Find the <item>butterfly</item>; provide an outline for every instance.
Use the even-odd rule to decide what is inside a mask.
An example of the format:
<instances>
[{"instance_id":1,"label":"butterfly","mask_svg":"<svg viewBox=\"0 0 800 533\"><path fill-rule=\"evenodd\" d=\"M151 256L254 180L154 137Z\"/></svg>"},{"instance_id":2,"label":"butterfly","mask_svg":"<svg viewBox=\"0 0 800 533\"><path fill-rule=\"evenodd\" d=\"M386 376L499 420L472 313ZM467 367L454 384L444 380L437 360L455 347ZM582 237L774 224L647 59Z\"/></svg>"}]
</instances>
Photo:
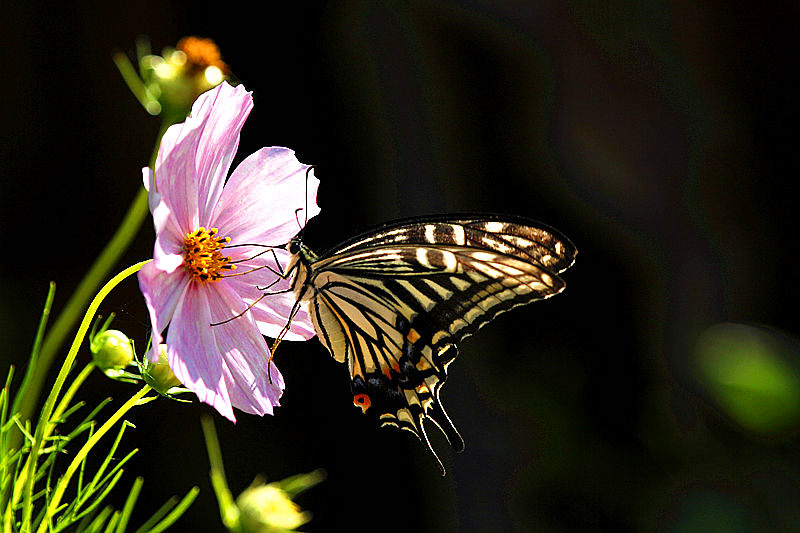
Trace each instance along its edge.
<instances>
[{"instance_id":1,"label":"butterfly","mask_svg":"<svg viewBox=\"0 0 800 533\"><path fill-rule=\"evenodd\" d=\"M291 287L297 299L292 316L301 304L306 305L318 338L336 361L348 365L354 404L367 414L374 413L380 426L394 426L415 434L435 459L443 476L446 471L430 442L423 423L426 418L437 424L455 451L462 451L465 443L441 404L440 391L447 378L447 369L459 352L456 344L508 309L559 294L566 284L558 275L573 264L577 251L572 243L553 229L525 218L493 215L450 215L399 220L379 227L351 239L318 256L302 243L302 231L285 246L292 256L281 277L292 277Z\"/></svg>"}]
</instances>

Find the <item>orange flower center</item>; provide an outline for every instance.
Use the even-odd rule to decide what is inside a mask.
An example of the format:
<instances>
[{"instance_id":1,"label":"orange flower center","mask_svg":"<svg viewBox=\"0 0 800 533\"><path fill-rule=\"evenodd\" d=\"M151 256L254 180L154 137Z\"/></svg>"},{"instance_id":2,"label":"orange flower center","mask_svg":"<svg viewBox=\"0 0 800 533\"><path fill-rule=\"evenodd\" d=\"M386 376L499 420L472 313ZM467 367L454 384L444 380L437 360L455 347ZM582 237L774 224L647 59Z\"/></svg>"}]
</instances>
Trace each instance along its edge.
<instances>
[{"instance_id":1,"label":"orange flower center","mask_svg":"<svg viewBox=\"0 0 800 533\"><path fill-rule=\"evenodd\" d=\"M211 39L189 36L181 39L177 44L176 48L186 54L188 65L192 67L202 70L209 66L217 66L223 73L227 73L228 68L226 64L222 61L220 51L216 44Z\"/></svg>"},{"instance_id":2,"label":"orange flower center","mask_svg":"<svg viewBox=\"0 0 800 533\"><path fill-rule=\"evenodd\" d=\"M191 279L202 283L219 281L223 276L223 272L236 269L235 265L230 264L231 257L222 255L222 251L230 241L230 237L217 237L217 228L208 229L201 227L196 230L188 233L184 239L184 267Z\"/></svg>"}]
</instances>

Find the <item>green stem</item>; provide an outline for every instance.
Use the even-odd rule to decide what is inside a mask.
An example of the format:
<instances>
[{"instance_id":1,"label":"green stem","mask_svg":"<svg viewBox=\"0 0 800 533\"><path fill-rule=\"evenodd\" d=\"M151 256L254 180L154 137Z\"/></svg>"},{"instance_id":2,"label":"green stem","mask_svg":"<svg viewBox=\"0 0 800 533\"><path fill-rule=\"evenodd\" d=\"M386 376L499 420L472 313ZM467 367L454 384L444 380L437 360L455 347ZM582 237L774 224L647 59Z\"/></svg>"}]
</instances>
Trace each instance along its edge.
<instances>
[{"instance_id":1,"label":"green stem","mask_svg":"<svg viewBox=\"0 0 800 533\"><path fill-rule=\"evenodd\" d=\"M239 526L239 512L227 484L221 450L216 432L211 417L207 416L203 416L201 420L211 467L210 476L212 482L212 486L216 494L223 523L230 531L238 530Z\"/></svg>"},{"instance_id":2,"label":"green stem","mask_svg":"<svg viewBox=\"0 0 800 533\"><path fill-rule=\"evenodd\" d=\"M114 287L129 276L139 271L148 261L143 261L125 269L104 285L89 305L68 353L62 365L52 390L48 396L43 407L37 424L33 443L29 453L31 460L28 466L25 483L22 528L23 532L30 531L30 524L32 509L33 484L39 455L44 442L44 436L48 433L55 403L75 360L78 351L90 326L94 316L97 312L101 303Z\"/></svg>"},{"instance_id":3,"label":"green stem","mask_svg":"<svg viewBox=\"0 0 800 533\"><path fill-rule=\"evenodd\" d=\"M12 414L18 413L20 405L27 396L28 391L28 387L36 371L41 347L55 296L55 284L51 280L46 300L35 339L25 376L19 388L14 400L11 411ZM18 443L18 441L13 444L14 448Z\"/></svg>"},{"instance_id":4,"label":"green stem","mask_svg":"<svg viewBox=\"0 0 800 533\"><path fill-rule=\"evenodd\" d=\"M89 439L76 455L59 481L55 489L42 521L39 526L37 533L46 533L50 527L50 522L60 504L61 499L72 477L78 469L89 452L106 433L133 407L152 389L148 385L144 385L141 389L115 412Z\"/></svg>"},{"instance_id":5,"label":"green stem","mask_svg":"<svg viewBox=\"0 0 800 533\"><path fill-rule=\"evenodd\" d=\"M48 425L43 434L42 441L46 441L51 435L58 421L70 403L75 394L94 368L94 363L89 363L84 368L79 375L75 378L59 404L55 409L52 416L53 423ZM23 488L27 487L27 477L31 463L37 458L29 454L27 459L16 480L12 496L11 507L15 506L21 495Z\"/></svg>"},{"instance_id":6,"label":"green stem","mask_svg":"<svg viewBox=\"0 0 800 533\"><path fill-rule=\"evenodd\" d=\"M147 192L143 187L138 192L116 232L97 258L73 294L45 337L36 367L30 379L27 392L20 406L21 421L30 420L38 401L40 392L54 358L79 317L79 313L83 309L102 281L128 247L138 232L148 212ZM171 123L163 121L150 160L150 167L153 168L156 160L162 136Z\"/></svg>"},{"instance_id":7,"label":"green stem","mask_svg":"<svg viewBox=\"0 0 800 533\"><path fill-rule=\"evenodd\" d=\"M89 362L74 380L55 409L52 416L52 420L56 423L60 419L64 412L70 404L77 391L95 368L94 362ZM50 432L45 432L45 439L49 436ZM51 428L55 428L54 424Z\"/></svg>"},{"instance_id":8,"label":"green stem","mask_svg":"<svg viewBox=\"0 0 800 533\"><path fill-rule=\"evenodd\" d=\"M155 115L160 112L161 108L156 98L152 96L140 78L138 74L128 58L124 53L119 52L114 54L112 58L120 73L124 81L136 98L148 113Z\"/></svg>"}]
</instances>

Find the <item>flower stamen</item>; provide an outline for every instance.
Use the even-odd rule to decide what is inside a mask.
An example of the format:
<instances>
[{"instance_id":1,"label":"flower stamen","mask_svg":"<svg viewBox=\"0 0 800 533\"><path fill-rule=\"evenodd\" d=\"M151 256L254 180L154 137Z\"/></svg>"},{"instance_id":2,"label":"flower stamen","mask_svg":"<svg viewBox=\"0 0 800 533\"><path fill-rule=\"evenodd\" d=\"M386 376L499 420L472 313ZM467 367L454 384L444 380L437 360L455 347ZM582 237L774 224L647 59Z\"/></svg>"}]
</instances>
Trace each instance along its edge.
<instances>
[{"instance_id":1,"label":"flower stamen","mask_svg":"<svg viewBox=\"0 0 800 533\"><path fill-rule=\"evenodd\" d=\"M222 251L230 241L230 237L217 237L217 228L208 229L201 227L194 231L187 233L184 239L184 267L191 279L202 283L219 281L223 276L223 272L236 269L236 265L230 264L232 258L222 255Z\"/></svg>"}]
</instances>

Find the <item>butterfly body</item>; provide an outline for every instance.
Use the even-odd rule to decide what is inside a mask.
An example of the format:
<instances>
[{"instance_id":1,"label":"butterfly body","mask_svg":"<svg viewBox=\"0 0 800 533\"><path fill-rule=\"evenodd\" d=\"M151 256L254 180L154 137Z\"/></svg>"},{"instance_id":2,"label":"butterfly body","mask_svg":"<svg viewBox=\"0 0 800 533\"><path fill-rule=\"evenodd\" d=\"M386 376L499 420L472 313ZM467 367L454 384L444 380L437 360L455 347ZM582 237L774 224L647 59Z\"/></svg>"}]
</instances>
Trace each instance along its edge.
<instances>
[{"instance_id":1,"label":"butterfly body","mask_svg":"<svg viewBox=\"0 0 800 533\"><path fill-rule=\"evenodd\" d=\"M442 466L428 439L423 422L426 417L438 425L456 451L461 451L465 444L440 403L439 392L447 377L447 367L459 354L456 345L499 314L517 306L555 295L565 287L558 274L573 264L576 248L556 231L526 219L488 215L453 215L402 220L365 233L317 256L296 237L286 247L293 256L284 274L294 275L292 287L299 302L305 302L319 339L336 361L348 364L354 402L366 414L374 413L380 425L395 426L416 434Z\"/></svg>"}]
</instances>

